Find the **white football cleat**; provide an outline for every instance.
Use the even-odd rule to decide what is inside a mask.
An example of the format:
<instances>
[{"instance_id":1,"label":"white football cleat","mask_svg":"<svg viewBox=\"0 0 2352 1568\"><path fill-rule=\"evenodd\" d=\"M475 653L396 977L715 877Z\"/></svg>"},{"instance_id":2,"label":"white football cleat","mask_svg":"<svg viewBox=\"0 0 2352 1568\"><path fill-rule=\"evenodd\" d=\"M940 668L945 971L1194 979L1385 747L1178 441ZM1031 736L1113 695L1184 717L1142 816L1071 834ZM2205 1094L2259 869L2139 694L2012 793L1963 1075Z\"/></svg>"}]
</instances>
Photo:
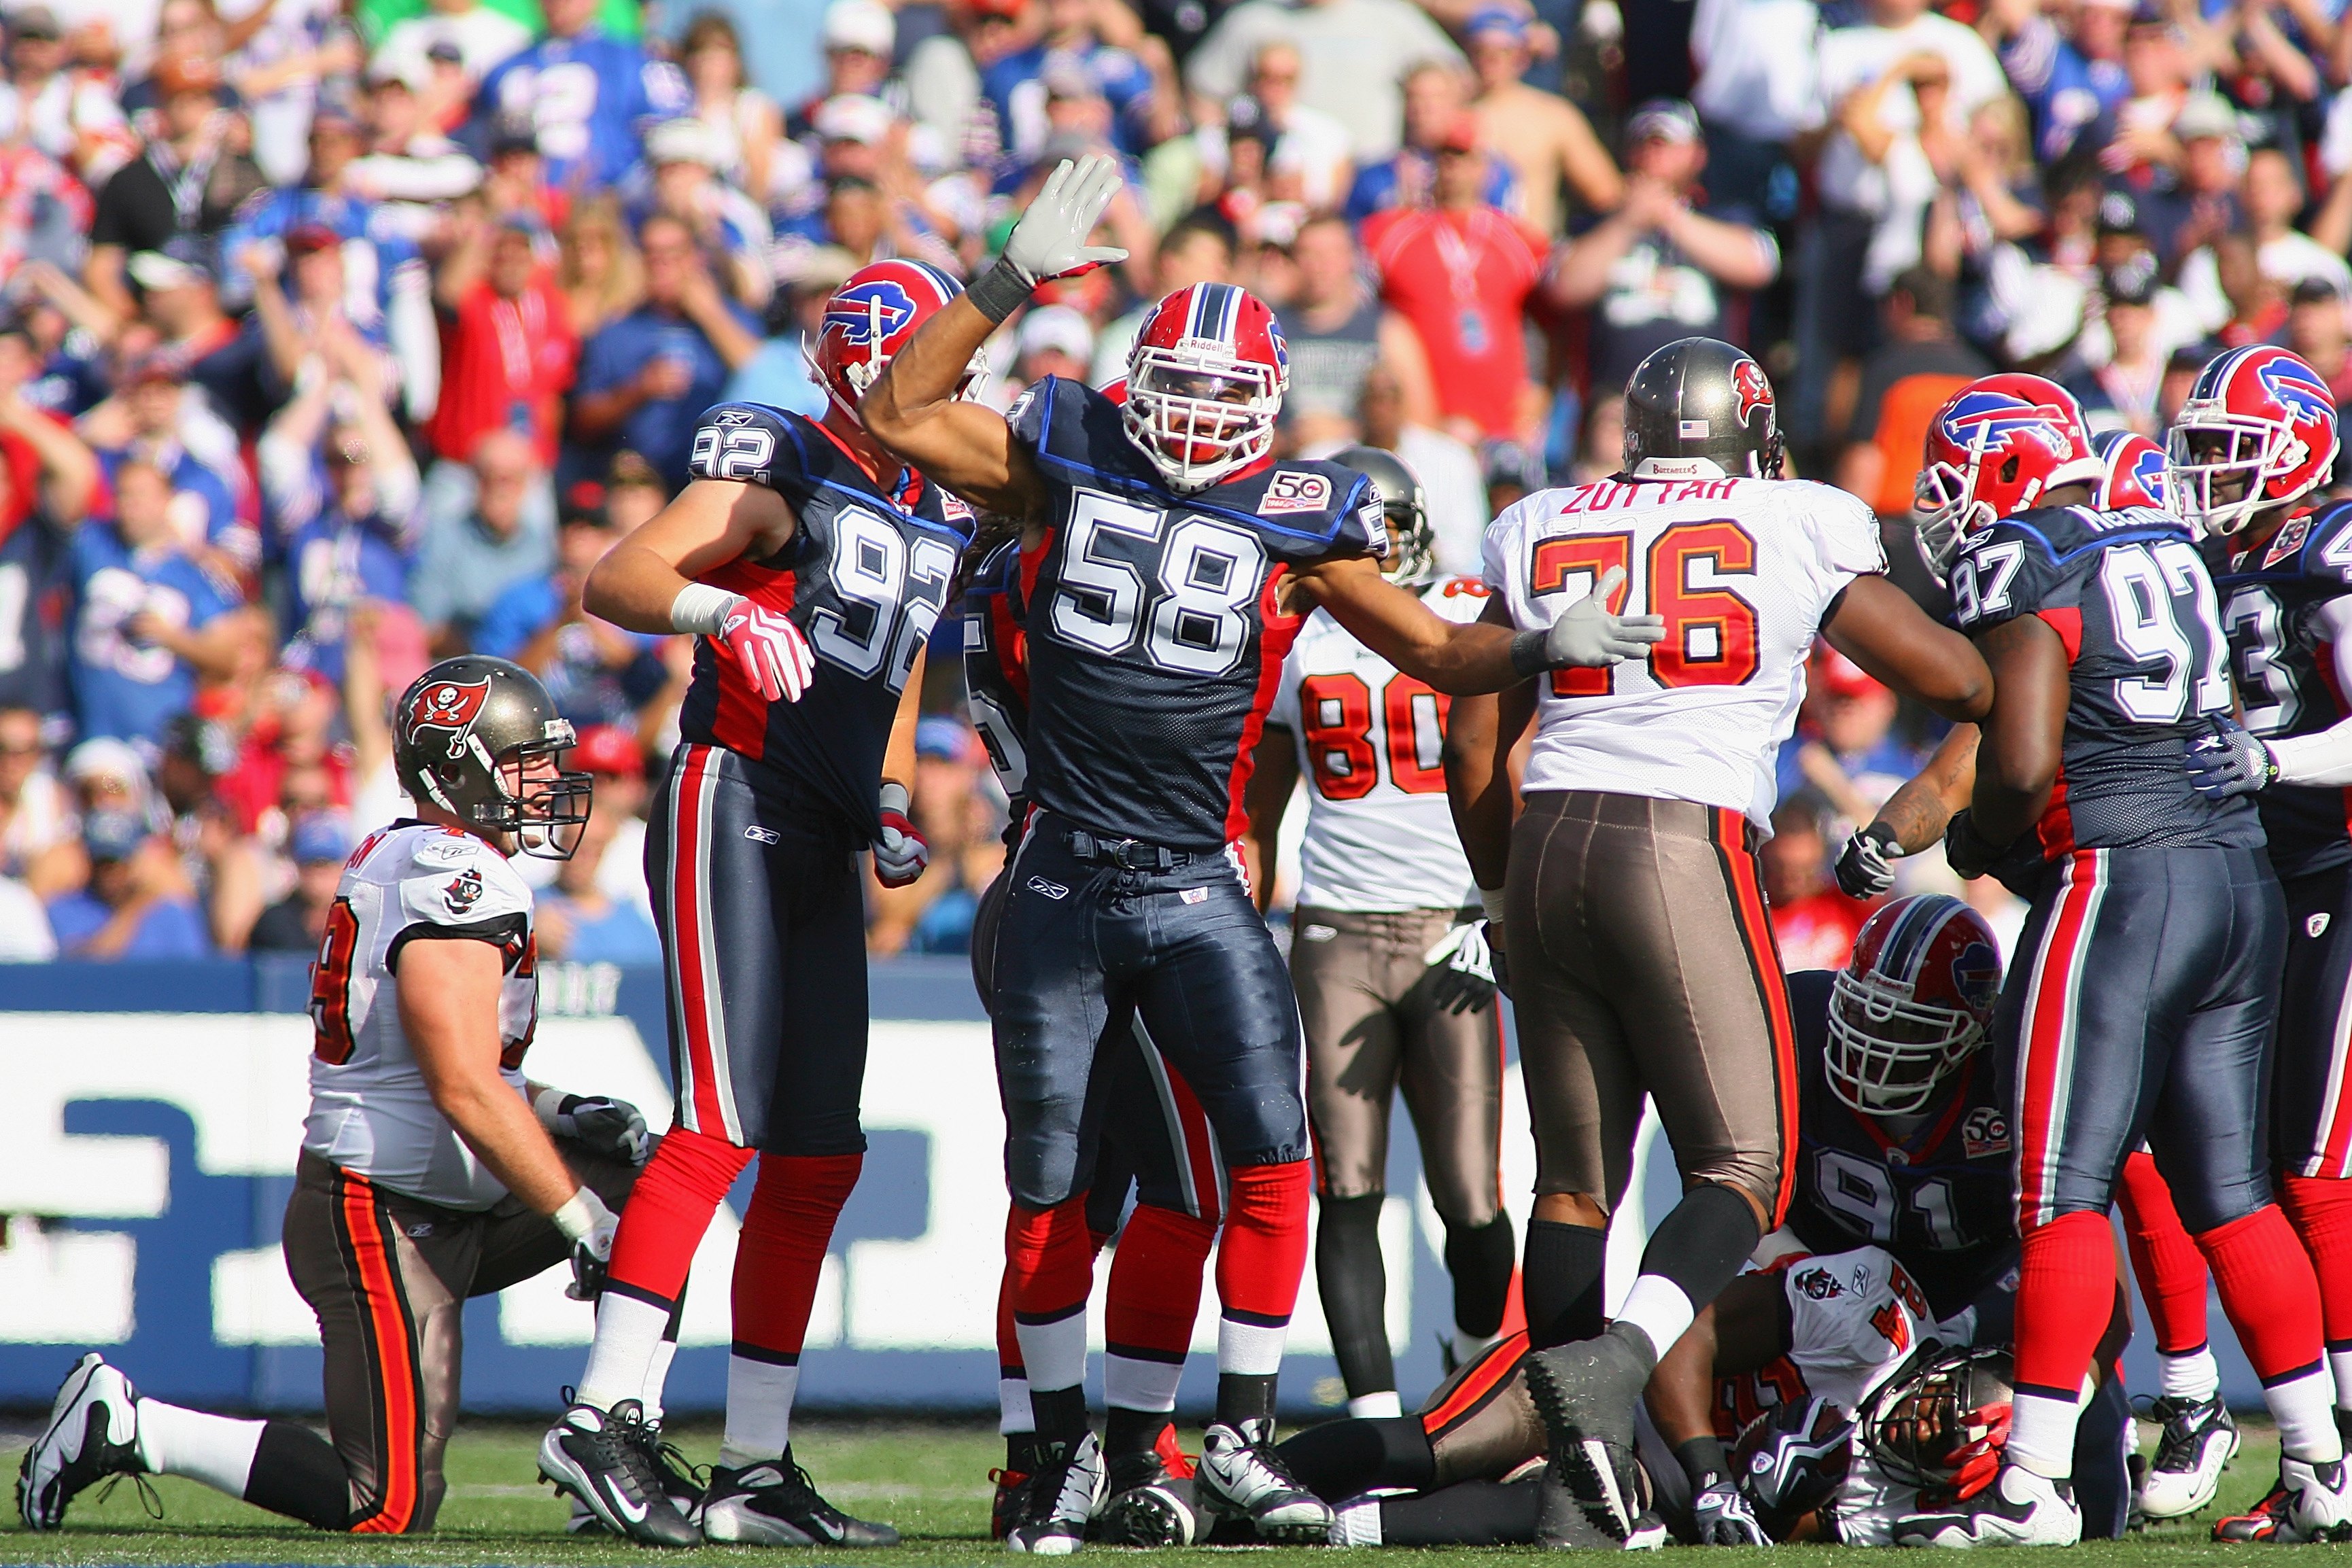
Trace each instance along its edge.
<instances>
[{"instance_id":1,"label":"white football cleat","mask_svg":"<svg viewBox=\"0 0 2352 1568\"><path fill-rule=\"evenodd\" d=\"M2241 1437L2225 1403L2219 1396L2204 1401L2157 1398L2148 1413L2163 1424L2156 1451L2140 1488L2140 1509L2151 1521L2187 1517L2209 1506L2217 1493L2223 1470L2239 1448Z\"/></svg>"},{"instance_id":2,"label":"white football cleat","mask_svg":"<svg viewBox=\"0 0 2352 1568\"><path fill-rule=\"evenodd\" d=\"M1214 1423L1204 1430L1202 1455L1195 1471L1196 1494L1206 1512L1249 1521L1260 1540L1271 1544L1321 1544L1328 1542L1333 1519L1331 1508L1293 1477L1273 1447L1274 1421L1261 1418L1233 1424Z\"/></svg>"},{"instance_id":3,"label":"white football cleat","mask_svg":"<svg viewBox=\"0 0 2352 1568\"><path fill-rule=\"evenodd\" d=\"M1950 1511L1911 1516L1897 1522L1893 1534L1898 1546L1959 1548L2077 1544L2081 1539L2082 1519L2068 1481L2049 1479L2014 1464L2004 1464L1990 1486Z\"/></svg>"},{"instance_id":4,"label":"white football cleat","mask_svg":"<svg viewBox=\"0 0 2352 1568\"><path fill-rule=\"evenodd\" d=\"M2287 1495L2284 1517L2273 1540L2283 1543L2331 1542L2352 1541L2352 1469L2343 1458L2325 1465L2281 1455L2279 1483Z\"/></svg>"},{"instance_id":5,"label":"white football cleat","mask_svg":"<svg viewBox=\"0 0 2352 1568\"><path fill-rule=\"evenodd\" d=\"M143 1473L145 1467L139 1454L135 1390L123 1374L93 1353L86 1354L65 1379L54 1401L49 1420L20 1460L17 1493L20 1515L27 1530L38 1531L58 1528L73 1498L97 1481L113 1475Z\"/></svg>"}]
</instances>

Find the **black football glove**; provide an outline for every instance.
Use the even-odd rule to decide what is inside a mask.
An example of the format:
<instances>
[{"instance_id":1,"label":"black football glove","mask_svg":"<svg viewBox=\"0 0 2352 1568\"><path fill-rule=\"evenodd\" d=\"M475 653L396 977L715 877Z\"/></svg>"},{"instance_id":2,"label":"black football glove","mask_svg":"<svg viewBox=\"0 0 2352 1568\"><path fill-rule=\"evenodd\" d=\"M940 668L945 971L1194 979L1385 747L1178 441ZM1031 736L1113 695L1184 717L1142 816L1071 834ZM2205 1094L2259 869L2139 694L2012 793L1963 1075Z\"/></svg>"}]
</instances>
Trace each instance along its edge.
<instances>
[{"instance_id":1,"label":"black football glove","mask_svg":"<svg viewBox=\"0 0 2352 1568\"><path fill-rule=\"evenodd\" d=\"M1874 821L1853 831L1835 865L1835 877L1843 893L1857 900L1872 900L1883 895L1892 887L1895 875L1892 861L1900 855L1892 829Z\"/></svg>"},{"instance_id":2,"label":"black football glove","mask_svg":"<svg viewBox=\"0 0 2352 1568\"><path fill-rule=\"evenodd\" d=\"M1480 918L1451 928L1424 954L1424 960L1433 970L1433 991L1437 1005L1456 1015L1491 1006L1499 986L1487 937L1488 923Z\"/></svg>"},{"instance_id":3,"label":"black football glove","mask_svg":"<svg viewBox=\"0 0 2352 1568\"><path fill-rule=\"evenodd\" d=\"M632 1103L607 1096L571 1094L553 1090L542 1090L534 1102L534 1112L551 1136L570 1140L592 1155L641 1167L650 1154L652 1142L646 1119Z\"/></svg>"},{"instance_id":4,"label":"black football glove","mask_svg":"<svg viewBox=\"0 0 2352 1568\"><path fill-rule=\"evenodd\" d=\"M1972 880L1985 875L2005 852L2007 846L1993 844L1976 829L1971 810L1964 809L1953 815L1947 827L1944 842L1947 860L1952 871L1964 879Z\"/></svg>"}]
</instances>

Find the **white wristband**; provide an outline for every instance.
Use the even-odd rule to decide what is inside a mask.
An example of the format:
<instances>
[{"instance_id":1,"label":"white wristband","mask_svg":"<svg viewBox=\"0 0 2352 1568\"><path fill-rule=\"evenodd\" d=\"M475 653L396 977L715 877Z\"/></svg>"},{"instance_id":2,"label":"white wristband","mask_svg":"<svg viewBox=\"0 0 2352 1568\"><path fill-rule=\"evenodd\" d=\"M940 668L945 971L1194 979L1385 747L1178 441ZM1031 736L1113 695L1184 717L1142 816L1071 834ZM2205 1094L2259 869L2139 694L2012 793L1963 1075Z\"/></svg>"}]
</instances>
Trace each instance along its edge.
<instances>
[{"instance_id":1,"label":"white wristband","mask_svg":"<svg viewBox=\"0 0 2352 1568\"><path fill-rule=\"evenodd\" d=\"M551 1086L542 1086L531 1103L535 1116L543 1128L551 1134L556 1131L562 1101L565 1096L565 1091Z\"/></svg>"},{"instance_id":2,"label":"white wristband","mask_svg":"<svg viewBox=\"0 0 2352 1568\"><path fill-rule=\"evenodd\" d=\"M600 1197L591 1189L582 1186L550 1218L574 1246L582 1243L601 1228L608 1228L614 1218Z\"/></svg>"},{"instance_id":3,"label":"white wristband","mask_svg":"<svg viewBox=\"0 0 2352 1568\"><path fill-rule=\"evenodd\" d=\"M1479 899L1489 924L1501 925L1504 918L1505 889L1479 887L1478 892Z\"/></svg>"},{"instance_id":4,"label":"white wristband","mask_svg":"<svg viewBox=\"0 0 2352 1568\"><path fill-rule=\"evenodd\" d=\"M721 631L728 617L741 601L743 596L703 583L688 582L676 596L670 612L671 625L677 632L715 636Z\"/></svg>"}]
</instances>

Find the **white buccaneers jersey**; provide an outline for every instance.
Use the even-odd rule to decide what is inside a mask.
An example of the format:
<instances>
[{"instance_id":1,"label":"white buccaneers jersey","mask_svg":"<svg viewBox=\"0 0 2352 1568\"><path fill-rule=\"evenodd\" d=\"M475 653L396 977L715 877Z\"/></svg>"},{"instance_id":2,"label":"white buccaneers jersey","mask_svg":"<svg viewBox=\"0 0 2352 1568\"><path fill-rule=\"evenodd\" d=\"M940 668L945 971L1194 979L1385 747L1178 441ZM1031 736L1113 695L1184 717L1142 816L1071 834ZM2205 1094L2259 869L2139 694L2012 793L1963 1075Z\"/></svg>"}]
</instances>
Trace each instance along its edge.
<instances>
[{"instance_id":1,"label":"white buccaneers jersey","mask_svg":"<svg viewBox=\"0 0 2352 1568\"><path fill-rule=\"evenodd\" d=\"M1441 752L1450 699L1369 650L1327 613L1318 610L1301 629L1286 658L1267 723L1292 732L1310 804L1303 844L1300 904L1345 911L1458 908L1476 902L1474 879L1460 847L1447 801ZM1483 583L1454 578L1428 588L1422 599L1436 614L1458 623L1476 620L1489 596Z\"/></svg>"},{"instance_id":2,"label":"white buccaneers jersey","mask_svg":"<svg viewBox=\"0 0 2352 1568\"><path fill-rule=\"evenodd\" d=\"M1546 627L1613 566L1627 572L1611 610L1664 616L1666 636L1646 658L1606 668L1558 670L1538 680L1538 728L1525 775L1526 790L1593 790L1679 800L1743 811L1765 833L1776 798L1774 760L1804 695L1803 669L1822 621L1840 591L1856 577L1886 570L1874 516L1860 499L1819 483L1738 478L1611 481L1538 492L1519 501L1491 524L1485 540L1484 575L1522 630Z\"/></svg>"},{"instance_id":3,"label":"white buccaneers jersey","mask_svg":"<svg viewBox=\"0 0 2352 1568\"><path fill-rule=\"evenodd\" d=\"M536 1030L537 989L532 893L503 855L472 833L408 821L370 835L346 862L313 975L314 1058L310 1069L312 1102L304 1136L305 1149L397 1193L455 1208L478 1210L499 1202L507 1189L469 1151L435 1104L404 1036L394 972L406 944L429 939L485 940L499 946L506 972L499 1000L502 1074L520 1094L526 1082L519 1066Z\"/></svg>"}]
</instances>

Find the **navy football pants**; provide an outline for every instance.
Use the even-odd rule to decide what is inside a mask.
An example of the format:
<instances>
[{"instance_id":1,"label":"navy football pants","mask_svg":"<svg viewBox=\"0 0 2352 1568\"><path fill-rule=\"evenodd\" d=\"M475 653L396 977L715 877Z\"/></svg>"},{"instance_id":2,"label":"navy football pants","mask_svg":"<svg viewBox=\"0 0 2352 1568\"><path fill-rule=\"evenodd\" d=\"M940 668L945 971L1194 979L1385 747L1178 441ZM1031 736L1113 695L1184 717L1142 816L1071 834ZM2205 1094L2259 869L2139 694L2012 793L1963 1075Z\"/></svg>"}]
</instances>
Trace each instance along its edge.
<instances>
[{"instance_id":1,"label":"navy football pants","mask_svg":"<svg viewBox=\"0 0 2352 1568\"><path fill-rule=\"evenodd\" d=\"M2032 904L1995 1020L2000 1061L2014 1062L2019 1229L2026 1234L2069 1212L2106 1212L2126 1156L2146 1137L2190 1233L2198 1235L2251 1213L2269 1201L2265 1064L2284 954L2284 903L2263 851L2190 846L2078 851L2054 866Z\"/></svg>"},{"instance_id":2,"label":"navy football pants","mask_svg":"<svg viewBox=\"0 0 2352 1568\"><path fill-rule=\"evenodd\" d=\"M2287 913L2287 947L2273 1068L2272 1157L2278 1175L2332 1179L2352 1176L2352 867L2339 867L2291 879L2284 884Z\"/></svg>"},{"instance_id":3,"label":"navy football pants","mask_svg":"<svg viewBox=\"0 0 2352 1568\"><path fill-rule=\"evenodd\" d=\"M1014 1200L1032 1209L1051 1208L1091 1186L1095 1148L1111 1079L1093 1071L1097 1049L1110 1025L1131 1009L1142 1042L1192 1088L1227 1167L1304 1161L1309 1154L1303 1104L1303 1053L1297 1005L1286 966L1233 861L1215 853L1192 855L1170 870L1139 870L1083 860L1072 848L1067 825L1040 811L1004 875L1012 883L994 957L994 1033L1007 1127L1007 1178Z\"/></svg>"}]
</instances>

